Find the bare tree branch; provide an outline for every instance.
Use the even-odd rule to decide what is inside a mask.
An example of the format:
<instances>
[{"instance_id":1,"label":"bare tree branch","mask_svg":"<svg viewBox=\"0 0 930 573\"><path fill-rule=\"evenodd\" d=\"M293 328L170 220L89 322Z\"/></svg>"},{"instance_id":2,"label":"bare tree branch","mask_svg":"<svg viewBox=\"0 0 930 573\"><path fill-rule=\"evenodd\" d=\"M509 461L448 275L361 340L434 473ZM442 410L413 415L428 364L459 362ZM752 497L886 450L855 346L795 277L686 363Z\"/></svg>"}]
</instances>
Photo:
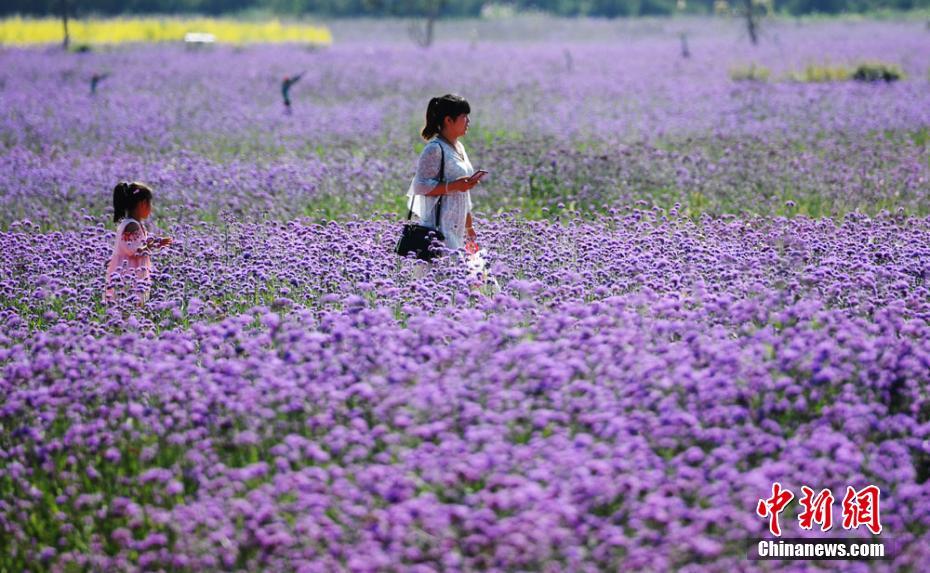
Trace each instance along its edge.
<instances>
[{"instance_id":1,"label":"bare tree branch","mask_svg":"<svg viewBox=\"0 0 930 573\"><path fill-rule=\"evenodd\" d=\"M61 0L63 31L63 49L68 50L70 43L70 38L68 22L70 5L69 0Z\"/></svg>"},{"instance_id":2,"label":"bare tree branch","mask_svg":"<svg viewBox=\"0 0 930 573\"><path fill-rule=\"evenodd\" d=\"M445 4L445 0L427 0L420 5L425 21L421 23L416 21L410 23L408 30L408 34L415 43L422 47L427 48L433 43L435 24L438 19Z\"/></svg>"},{"instance_id":3,"label":"bare tree branch","mask_svg":"<svg viewBox=\"0 0 930 573\"><path fill-rule=\"evenodd\" d=\"M758 45L758 16L754 9L755 5L754 0L744 0L744 14L746 21L747 31L753 45Z\"/></svg>"}]
</instances>

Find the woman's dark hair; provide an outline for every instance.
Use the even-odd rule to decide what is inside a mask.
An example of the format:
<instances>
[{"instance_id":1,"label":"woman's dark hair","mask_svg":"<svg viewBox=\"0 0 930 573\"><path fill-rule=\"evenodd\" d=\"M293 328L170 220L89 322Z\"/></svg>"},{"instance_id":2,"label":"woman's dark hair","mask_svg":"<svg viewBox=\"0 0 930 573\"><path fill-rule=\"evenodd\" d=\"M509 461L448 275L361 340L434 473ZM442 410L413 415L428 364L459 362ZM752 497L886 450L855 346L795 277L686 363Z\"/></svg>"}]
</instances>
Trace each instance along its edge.
<instances>
[{"instance_id":1,"label":"woman's dark hair","mask_svg":"<svg viewBox=\"0 0 930 573\"><path fill-rule=\"evenodd\" d=\"M431 98L427 108L425 125L421 132L421 136L426 140L430 139L441 131L445 117L451 117L456 118L462 114L466 114L470 113L470 106L468 102L460 96L452 94L447 94L443 96Z\"/></svg>"},{"instance_id":2,"label":"woman's dark hair","mask_svg":"<svg viewBox=\"0 0 930 573\"><path fill-rule=\"evenodd\" d=\"M143 183L122 181L114 187L113 194L114 222L118 222L122 219L128 217L136 206L143 201L151 201L152 197L152 192L150 188Z\"/></svg>"}]
</instances>

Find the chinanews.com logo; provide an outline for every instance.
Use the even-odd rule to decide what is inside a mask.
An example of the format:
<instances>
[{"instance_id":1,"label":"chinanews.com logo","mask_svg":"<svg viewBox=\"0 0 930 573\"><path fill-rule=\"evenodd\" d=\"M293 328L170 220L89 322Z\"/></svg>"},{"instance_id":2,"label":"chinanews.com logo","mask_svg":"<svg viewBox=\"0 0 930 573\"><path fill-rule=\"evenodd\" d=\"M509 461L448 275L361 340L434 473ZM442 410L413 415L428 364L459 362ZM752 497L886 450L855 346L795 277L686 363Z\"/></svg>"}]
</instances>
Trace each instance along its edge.
<instances>
[{"instance_id":1,"label":"chinanews.com logo","mask_svg":"<svg viewBox=\"0 0 930 573\"><path fill-rule=\"evenodd\" d=\"M757 500L756 515L767 520L769 531L773 538L756 539L750 540L747 550L747 557L752 560L887 560L893 558L894 544L892 539L831 537L811 538L790 538L780 539L782 535L780 516L795 498L795 493L782 487L779 482L773 482L771 496ZM870 485L859 490L848 485L841 503L842 513L840 524L842 529L852 531L863 527L876 536L882 533L880 506L880 490L878 486ZM836 499L830 489L822 489L818 492L806 485L801 487L801 497L797 500L803 510L798 514L799 529L810 531L817 525L821 532L827 532L834 528L833 506Z\"/></svg>"}]
</instances>

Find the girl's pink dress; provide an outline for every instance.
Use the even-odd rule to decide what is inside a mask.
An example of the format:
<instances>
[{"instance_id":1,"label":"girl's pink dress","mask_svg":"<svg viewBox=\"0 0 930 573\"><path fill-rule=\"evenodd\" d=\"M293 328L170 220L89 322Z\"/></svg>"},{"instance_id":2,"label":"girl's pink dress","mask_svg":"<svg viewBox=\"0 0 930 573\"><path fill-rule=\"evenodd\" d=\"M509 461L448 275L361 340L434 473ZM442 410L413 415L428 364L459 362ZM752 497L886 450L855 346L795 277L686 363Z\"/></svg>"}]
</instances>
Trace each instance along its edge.
<instances>
[{"instance_id":1,"label":"girl's pink dress","mask_svg":"<svg viewBox=\"0 0 930 573\"><path fill-rule=\"evenodd\" d=\"M112 303L116 295L114 282L118 279L124 285L137 292L138 302L143 303L147 300L151 283L150 277L152 269L151 256L147 253L141 254L137 252L140 247L144 246L148 237L146 229L140 221L128 217L121 220L117 228L116 237L112 256L107 266L105 300ZM126 227L131 223L135 223L138 228L133 232L127 232Z\"/></svg>"}]
</instances>

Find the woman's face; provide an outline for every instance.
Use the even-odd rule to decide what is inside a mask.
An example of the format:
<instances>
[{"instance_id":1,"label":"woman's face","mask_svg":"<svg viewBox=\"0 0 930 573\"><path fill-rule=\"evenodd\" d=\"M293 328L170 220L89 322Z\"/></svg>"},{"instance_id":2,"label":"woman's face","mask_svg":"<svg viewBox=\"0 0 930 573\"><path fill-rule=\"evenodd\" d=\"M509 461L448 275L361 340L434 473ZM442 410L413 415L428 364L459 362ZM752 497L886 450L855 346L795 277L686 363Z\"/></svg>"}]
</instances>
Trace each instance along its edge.
<instances>
[{"instance_id":1,"label":"woman's face","mask_svg":"<svg viewBox=\"0 0 930 573\"><path fill-rule=\"evenodd\" d=\"M457 138L466 135L470 123L469 114L461 114L454 118L450 116L445 118L445 123L446 131L450 138Z\"/></svg>"}]
</instances>

